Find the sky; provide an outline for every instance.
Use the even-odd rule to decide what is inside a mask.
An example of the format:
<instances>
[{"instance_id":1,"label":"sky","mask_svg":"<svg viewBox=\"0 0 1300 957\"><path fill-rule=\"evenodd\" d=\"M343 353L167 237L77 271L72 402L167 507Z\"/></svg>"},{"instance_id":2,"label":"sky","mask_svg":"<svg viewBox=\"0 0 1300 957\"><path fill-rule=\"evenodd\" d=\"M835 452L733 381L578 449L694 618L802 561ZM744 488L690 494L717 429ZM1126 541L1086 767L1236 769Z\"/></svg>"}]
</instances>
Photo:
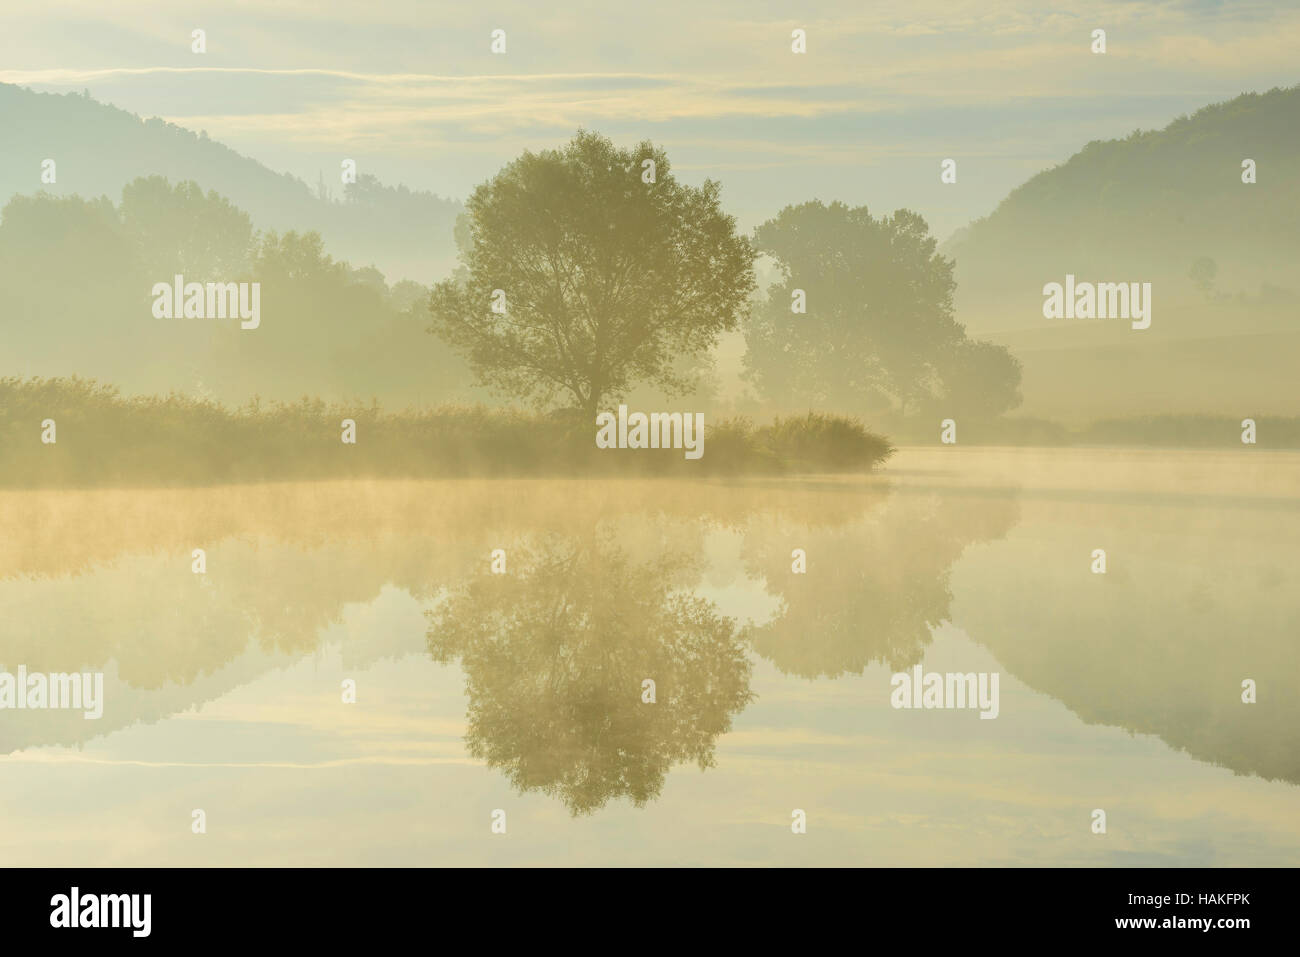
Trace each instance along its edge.
<instances>
[{"instance_id":1,"label":"sky","mask_svg":"<svg viewBox=\"0 0 1300 957\"><path fill-rule=\"evenodd\" d=\"M1181 114L1246 92L1296 84L1300 5L1294 2L1107 2L1070 4L1068 11L1044 0L909 0L905 2L621 2L616 4L402 0L177 3L172 0L51 0L33 5L1 0L0 81L56 92L87 89L100 101L201 131L278 171L330 182L343 158L356 159L360 172L460 199L522 151L559 146L581 128L596 130L627 146L648 138L665 147L681 179L722 181L724 205L749 229L793 202L837 199L884 213L905 206L924 214L939 239L989 211L1014 187L1090 142L1163 126ZM940 163L957 159L957 183L940 183ZM806 30L807 53L791 53L791 31ZM1107 53L1091 53L1094 29L1106 30ZM506 53L490 52L494 29L506 31ZM190 49L195 28L206 31L206 53Z\"/></svg>"}]
</instances>

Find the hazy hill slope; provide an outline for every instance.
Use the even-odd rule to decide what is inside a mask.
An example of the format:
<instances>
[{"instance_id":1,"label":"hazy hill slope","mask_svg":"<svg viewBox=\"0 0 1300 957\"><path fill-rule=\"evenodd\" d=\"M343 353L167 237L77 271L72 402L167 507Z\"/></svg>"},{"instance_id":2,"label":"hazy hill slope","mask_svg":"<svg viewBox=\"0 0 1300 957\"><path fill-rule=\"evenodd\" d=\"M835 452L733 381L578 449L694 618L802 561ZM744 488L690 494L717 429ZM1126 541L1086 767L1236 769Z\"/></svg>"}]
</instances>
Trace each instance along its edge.
<instances>
[{"instance_id":1,"label":"hazy hill slope","mask_svg":"<svg viewBox=\"0 0 1300 957\"><path fill-rule=\"evenodd\" d=\"M991 215L954 234L941 251L955 259L957 317L971 333L1006 345L1023 363L1023 413L1076 423L1113 415L1192 412L1242 417L1264 414L1293 415L1300 411L1294 369L1300 354L1300 235L1300 87L1243 96L1204 108L1159 130L1090 144L1061 165L1037 175L1012 192ZM1044 319L1044 284L1064 283L1067 272L1084 282L1151 282L1151 326L1135 331L1125 319ZM1257 183L1242 183L1242 162L1255 160Z\"/></svg>"},{"instance_id":2,"label":"hazy hill slope","mask_svg":"<svg viewBox=\"0 0 1300 957\"><path fill-rule=\"evenodd\" d=\"M1160 131L1135 132L1123 139L1092 142L1061 165L1038 174L1008 195L991 215L956 233L942 251L956 260L958 317L975 333L1050 325L1042 316L1043 283L1062 280L1067 272L1092 281L1152 281L1159 325L1170 326L1160 312L1184 333L1216 332L1196 308L1173 311L1178 303L1203 304L1206 292L1188 276L1192 263L1206 257L1215 263L1214 290L1258 295L1263 285L1297 289L1296 264L1300 259L1300 231L1295 226L1300 207L1300 86L1296 87L1243 95L1177 119ZM1242 183L1242 160L1257 162L1257 184Z\"/></svg>"},{"instance_id":3,"label":"hazy hill slope","mask_svg":"<svg viewBox=\"0 0 1300 957\"><path fill-rule=\"evenodd\" d=\"M408 278L427 284L444 277L455 265L453 229L461 204L429 193L380 186L373 178L363 181L347 202L328 202L296 177L274 171L206 136L157 119L145 119L82 95L41 93L9 84L0 84L0 207L14 195L28 195L43 189L56 195L119 196L124 185L142 176L162 175L173 181L191 180L226 197L249 213L258 229L321 231L332 251L356 265L376 264L392 280ZM41 163L48 158L57 163L57 183L41 182ZM331 186L338 196L344 187L336 181Z\"/></svg>"}]
</instances>

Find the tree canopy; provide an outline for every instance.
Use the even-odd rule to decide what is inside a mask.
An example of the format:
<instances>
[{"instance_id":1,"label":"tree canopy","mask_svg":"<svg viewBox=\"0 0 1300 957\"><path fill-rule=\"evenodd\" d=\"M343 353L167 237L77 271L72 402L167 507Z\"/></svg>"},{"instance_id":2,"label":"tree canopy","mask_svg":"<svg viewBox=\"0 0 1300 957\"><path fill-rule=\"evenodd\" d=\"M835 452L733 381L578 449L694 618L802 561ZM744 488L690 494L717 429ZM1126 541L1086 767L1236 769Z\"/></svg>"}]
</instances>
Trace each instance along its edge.
<instances>
[{"instance_id":1,"label":"tree canopy","mask_svg":"<svg viewBox=\"0 0 1300 957\"><path fill-rule=\"evenodd\" d=\"M836 407L867 415L914 414L937 401L960 402L983 413L996 414L1018 405L1019 365L1002 347L969 341L953 314L953 262L936 253L936 243L922 217L906 209L875 219L866 208L816 201L788 207L756 230L756 247L775 261L780 272L746 332L746 373L764 398L783 407ZM804 312L794 310L802 290Z\"/></svg>"},{"instance_id":2,"label":"tree canopy","mask_svg":"<svg viewBox=\"0 0 1300 957\"><path fill-rule=\"evenodd\" d=\"M564 149L525 153L472 193L460 237L463 273L436 286L430 300L432 331L464 353L483 384L544 407L558 401L594 414L604 400L622 397L635 384L650 384L674 395L693 385L686 363L713 347L722 331L735 329L753 289L753 247L721 209L716 181L694 188L676 181L665 153L647 141L630 150L616 148L606 137L580 131Z\"/></svg>"}]
</instances>

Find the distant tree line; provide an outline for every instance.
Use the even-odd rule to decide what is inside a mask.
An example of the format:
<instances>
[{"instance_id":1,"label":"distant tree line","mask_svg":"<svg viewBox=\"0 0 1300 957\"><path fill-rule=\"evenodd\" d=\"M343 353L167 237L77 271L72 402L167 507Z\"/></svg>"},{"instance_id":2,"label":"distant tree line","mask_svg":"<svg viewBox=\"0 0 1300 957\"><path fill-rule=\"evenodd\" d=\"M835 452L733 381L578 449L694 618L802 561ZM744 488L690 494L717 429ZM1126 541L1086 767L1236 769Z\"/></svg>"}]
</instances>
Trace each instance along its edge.
<instances>
[{"instance_id":1,"label":"distant tree line","mask_svg":"<svg viewBox=\"0 0 1300 957\"><path fill-rule=\"evenodd\" d=\"M585 424L638 388L692 402L704 401L711 358L721 335L741 331L746 341L745 372L759 414L834 411L889 426L936 413L992 419L1019 404L1020 365L1003 347L969 339L953 314L953 263L938 254L923 218L907 210L876 218L865 208L815 201L787 208L746 238L722 207L720 184L679 182L665 151L649 142L621 149L599 134L581 132L562 149L523 154L474 191L456 228L461 265L431 290L411 280L389 285L380 270L335 261L318 233L258 231L247 213L213 191L151 175L127 184L119 202L42 194L12 198L0 215L0 340L7 372L30 376L86 376L113 382L129 394L177 393L235 404L254 396L286 403L304 395L406 408L485 398L580 415ZM154 318L149 289L179 273L189 281L260 282L263 324L246 335L207 320ZM345 201L380 209L420 199L363 175L347 189ZM777 278L765 291L757 288L754 263L763 257Z\"/></svg>"}]
</instances>

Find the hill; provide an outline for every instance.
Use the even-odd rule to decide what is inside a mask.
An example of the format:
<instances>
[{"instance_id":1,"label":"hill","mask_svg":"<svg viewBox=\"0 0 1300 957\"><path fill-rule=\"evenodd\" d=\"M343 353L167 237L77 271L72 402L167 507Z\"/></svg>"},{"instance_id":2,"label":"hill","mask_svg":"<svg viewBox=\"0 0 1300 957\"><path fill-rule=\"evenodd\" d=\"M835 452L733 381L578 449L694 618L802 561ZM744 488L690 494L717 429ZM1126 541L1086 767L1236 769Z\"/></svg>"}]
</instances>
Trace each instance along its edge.
<instances>
[{"instance_id":1,"label":"hill","mask_svg":"<svg viewBox=\"0 0 1300 957\"><path fill-rule=\"evenodd\" d=\"M0 129L4 130L3 161L0 165L0 207L15 195L29 195L41 190L60 196L117 197L125 185L141 177L160 175L174 181L193 181L224 196L249 214L258 229L319 231L334 254L356 265L376 265L392 282L404 278L427 284L442 278L455 267L454 223L462 208L459 203L430 193L383 185L373 177L363 176L336 201L289 174L278 173L206 136L157 118L146 119L81 94L42 93L9 84L0 84ZM55 159L57 178L54 184L41 182L42 161Z\"/></svg>"},{"instance_id":2,"label":"hill","mask_svg":"<svg viewBox=\"0 0 1300 957\"><path fill-rule=\"evenodd\" d=\"M1024 414L1076 421L1120 412L1294 414L1300 407L1293 385L1295 356L1300 355L1300 232L1294 227L1300 208L1300 90L1299 86L1243 95L1178 118L1159 131L1136 131L1122 139L1092 142L1062 164L1038 174L1009 194L990 215L955 233L940 250L955 260L956 314L969 333L1005 344L1024 364ZM1151 283L1151 328L1137 331L1125 320L1044 318L1044 284L1064 283L1068 273L1086 282ZM1243 183L1243 161L1254 160L1256 183Z\"/></svg>"}]
</instances>

